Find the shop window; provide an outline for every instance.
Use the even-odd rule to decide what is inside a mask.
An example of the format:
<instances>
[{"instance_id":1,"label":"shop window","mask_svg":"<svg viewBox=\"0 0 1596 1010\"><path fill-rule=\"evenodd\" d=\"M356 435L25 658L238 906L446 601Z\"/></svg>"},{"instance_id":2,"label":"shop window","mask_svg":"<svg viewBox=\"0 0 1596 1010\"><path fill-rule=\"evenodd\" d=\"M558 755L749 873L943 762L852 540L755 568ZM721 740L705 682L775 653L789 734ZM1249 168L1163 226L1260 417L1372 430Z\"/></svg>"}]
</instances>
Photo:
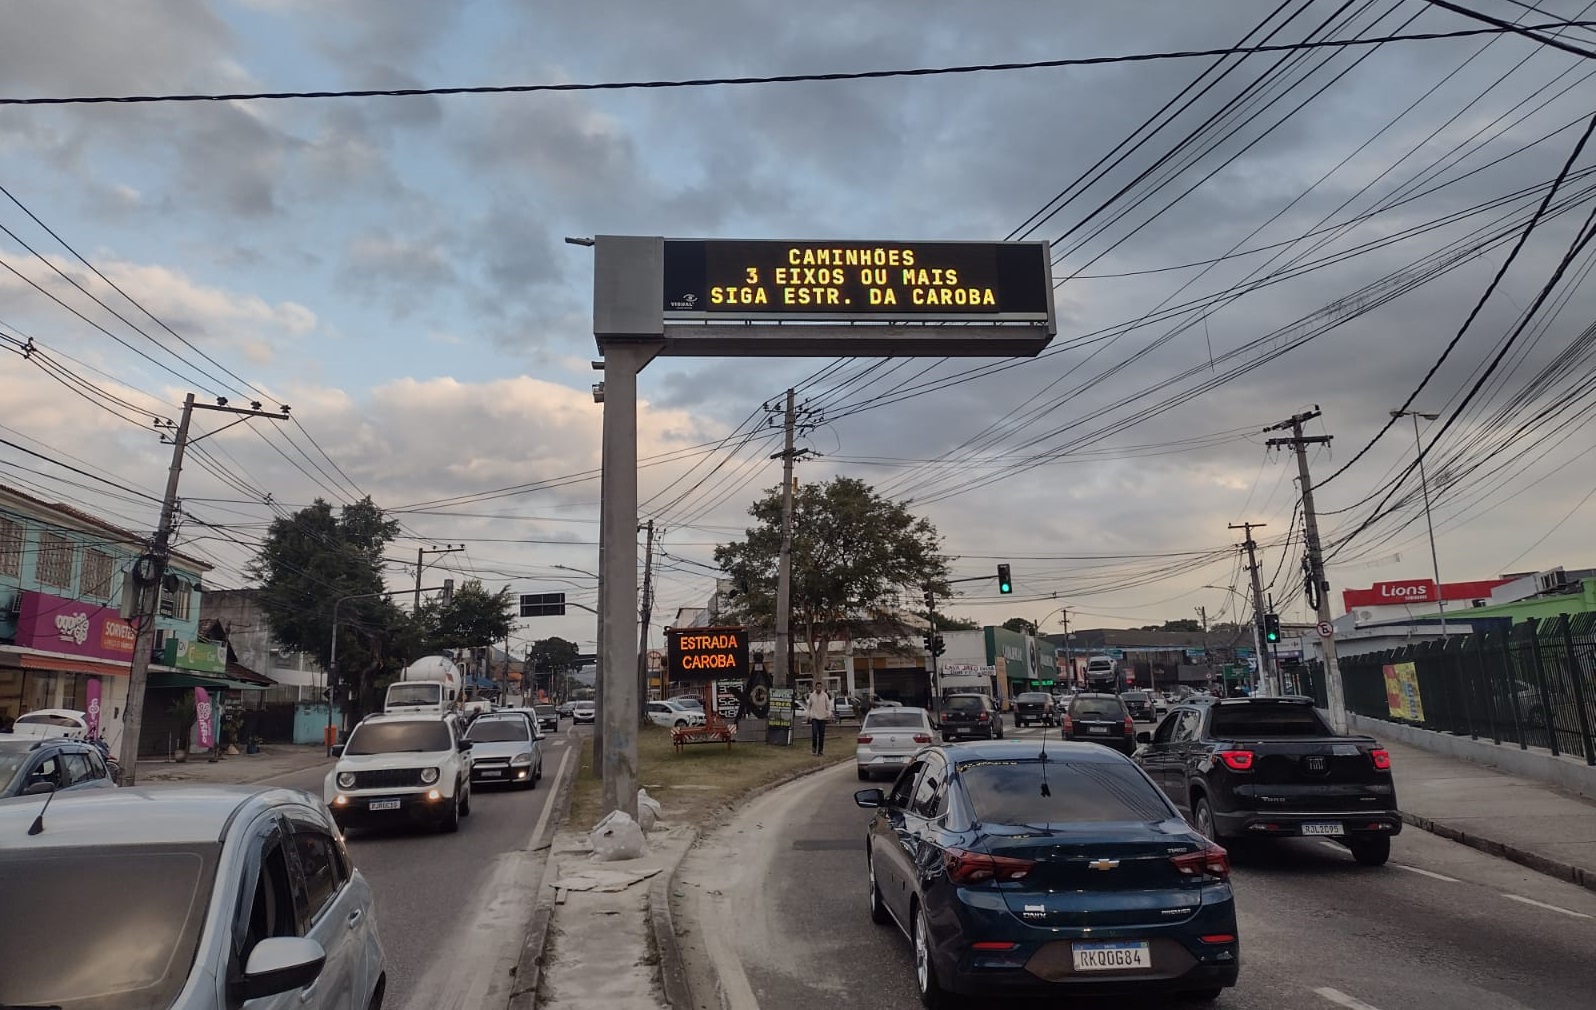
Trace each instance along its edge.
<instances>
[{"instance_id":1,"label":"shop window","mask_svg":"<svg viewBox=\"0 0 1596 1010\"><path fill-rule=\"evenodd\" d=\"M21 577L21 563L24 547L24 530L22 524L9 518L0 517L0 575Z\"/></svg>"},{"instance_id":2,"label":"shop window","mask_svg":"<svg viewBox=\"0 0 1596 1010\"><path fill-rule=\"evenodd\" d=\"M96 549L85 550L82 566L82 595L105 599L111 599L115 571L113 558L106 552Z\"/></svg>"},{"instance_id":3,"label":"shop window","mask_svg":"<svg viewBox=\"0 0 1596 1010\"><path fill-rule=\"evenodd\" d=\"M71 589L74 563L75 545L69 538L47 531L41 531L39 535L39 548L36 578L41 585L66 589Z\"/></svg>"}]
</instances>

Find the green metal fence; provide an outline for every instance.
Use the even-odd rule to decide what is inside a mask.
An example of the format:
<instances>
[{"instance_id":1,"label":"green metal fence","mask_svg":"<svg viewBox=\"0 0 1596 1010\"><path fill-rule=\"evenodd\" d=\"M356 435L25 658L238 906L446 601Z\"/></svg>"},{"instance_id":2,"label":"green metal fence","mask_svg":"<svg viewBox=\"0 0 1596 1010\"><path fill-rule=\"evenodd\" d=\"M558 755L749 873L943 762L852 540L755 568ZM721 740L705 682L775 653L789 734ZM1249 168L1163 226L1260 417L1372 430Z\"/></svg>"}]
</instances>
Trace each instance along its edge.
<instances>
[{"instance_id":1,"label":"green metal fence","mask_svg":"<svg viewBox=\"0 0 1596 1010\"><path fill-rule=\"evenodd\" d=\"M1339 662L1348 710L1360 715L1415 724L1431 730L1568 753L1596 766L1596 612L1529 620L1499 631L1471 634L1374 653L1342 657ZM1323 670L1314 663L1308 674L1310 692L1324 704Z\"/></svg>"}]
</instances>

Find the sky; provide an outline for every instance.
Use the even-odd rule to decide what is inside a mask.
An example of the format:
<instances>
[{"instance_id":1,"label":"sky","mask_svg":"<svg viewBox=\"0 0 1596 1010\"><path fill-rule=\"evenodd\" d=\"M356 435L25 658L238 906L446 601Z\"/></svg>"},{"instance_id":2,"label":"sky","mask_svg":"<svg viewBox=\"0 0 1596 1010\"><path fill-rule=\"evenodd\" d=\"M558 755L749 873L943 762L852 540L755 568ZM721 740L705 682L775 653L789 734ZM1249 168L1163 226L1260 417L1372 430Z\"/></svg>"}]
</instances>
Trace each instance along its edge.
<instances>
[{"instance_id":1,"label":"sky","mask_svg":"<svg viewBox=\"0 0 1596 1010\"><path fill-rule=\"evenodd\" d=\"M215 562L212 585L236 588L268 522L321 497L340 504L368 494L403 525L389 552L391 585L413 586L418 548L465 547L427 556L427 575L595 601L600 405L593 402L592 251L565 238L615 234L772 239L1051 241L1058 335L1035 359L656 359L639 377L640 516L661 530L655 629L711 595L714 546L740 536L753 498L779 483L779 433L764 410L792 386L805 406L800 481L857 476L933 521L961 579L1013 565L1015 595L972 581L945 610L989 624L1024 615L1047 627L1129 627L1197 616L1233 619L1246 584L1231 524L1256 522L1261 576L1285 621L1309 620L1301 589L1302 538L1295 463L1262 429L1316 408L1306 433L1334 437L1309 453L1338 613L1340 589L1431 574L1412 422L1390 427L1393 407L1440 414L1421 424L1439 567L1446 582L1590 563L1592 300L1581 230L1593 206L1596 144L1569 161L1588 124L1596 62L1512 34L1319 49L878 79L477 95L0 106L0 481L146 532L154 526L170 451L151 419L177 417L184 396L291 406L289 422L255 419L199 441L182 475L179 547ZM1482 23L1418 0L1331 2L813 0L799 7L732 0L429 3L419 0L14 0L0 7L0 99L663 81L975 66L1465 30ZM1596 3L1475 0L1473 8L1523 25L1596 18ZM520 621L518 643L557 634L591 647L591 614ZM1551 31L1596 50L1596 26ZM197 411L197 436L232 418Z\"/></svg>"}]
</instances>

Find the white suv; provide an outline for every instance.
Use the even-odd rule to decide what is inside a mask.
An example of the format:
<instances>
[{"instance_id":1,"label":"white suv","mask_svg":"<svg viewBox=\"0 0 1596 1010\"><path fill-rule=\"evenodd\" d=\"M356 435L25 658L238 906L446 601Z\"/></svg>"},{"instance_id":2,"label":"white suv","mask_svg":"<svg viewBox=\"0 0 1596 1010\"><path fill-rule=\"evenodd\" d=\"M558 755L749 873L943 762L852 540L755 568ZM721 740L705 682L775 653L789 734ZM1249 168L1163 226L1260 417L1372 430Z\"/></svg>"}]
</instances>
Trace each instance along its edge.
<instances>
[{"instance_id":1,"label":"white suv","mask_svg":"<svg viewBox=\"0 0 1596 1010\"><path fill-rule=\"evenodd\" d=\"M470 815L471 742L464 739L458 720L451 715L415 713L370 715L358 724L346 744L333 748L339 760L324 782L325 801L341 829L418 821L456 832L461 817Z\"/></svg>"}]
</instances>

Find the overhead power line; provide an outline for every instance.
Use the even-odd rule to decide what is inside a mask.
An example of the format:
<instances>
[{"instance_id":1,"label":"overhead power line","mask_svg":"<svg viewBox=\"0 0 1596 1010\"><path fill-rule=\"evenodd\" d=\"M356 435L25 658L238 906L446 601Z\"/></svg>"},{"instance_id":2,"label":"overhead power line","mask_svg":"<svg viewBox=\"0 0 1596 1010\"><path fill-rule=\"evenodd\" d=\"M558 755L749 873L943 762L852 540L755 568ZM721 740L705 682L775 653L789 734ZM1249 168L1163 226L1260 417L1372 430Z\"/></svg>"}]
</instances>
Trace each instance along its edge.
<instances>
[{"instance_id":1,"label":"overhead power line","mask_svg":"<svg viewBox=\"0 0 1596 1010\"><path fill-rule=\"evenodd\" d=\"M1160 61L1320 49L1376 46L1391 42L1443 40L1510 33L1520 34L1594 26L1596 21L1559 21L1527 26L1494 23L1489 27L1436 32L1394 34L1377 37L1070 58L1053 60L863 71L671 80L556 83L390 89L56 97L0 98L2 106L185 103L312 99L478 95L671 89L930 77ZM1531 33L1533 40L1589 57L1595 54Z\"/></svg>"}]
</instances>

